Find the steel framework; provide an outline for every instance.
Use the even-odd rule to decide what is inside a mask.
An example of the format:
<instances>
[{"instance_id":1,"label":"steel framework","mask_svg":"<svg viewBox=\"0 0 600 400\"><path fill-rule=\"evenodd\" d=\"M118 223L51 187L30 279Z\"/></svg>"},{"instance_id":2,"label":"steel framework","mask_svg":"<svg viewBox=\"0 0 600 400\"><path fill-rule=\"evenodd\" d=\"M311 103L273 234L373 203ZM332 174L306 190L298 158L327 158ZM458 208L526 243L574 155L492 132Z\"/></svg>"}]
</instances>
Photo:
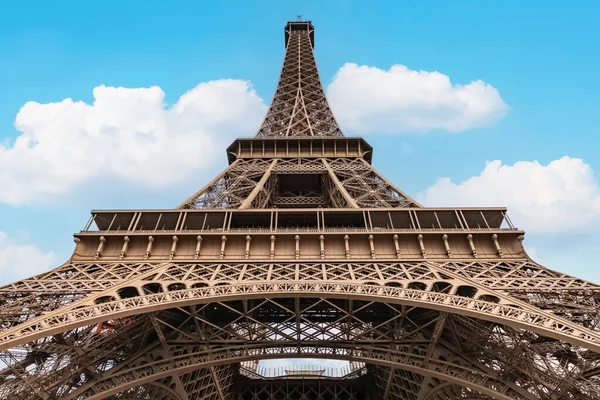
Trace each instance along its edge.
<instances>
[{"instance_id":1,"label":"steel framework","mask_svg":"<svg viewBox=\"0 0 600 400\"><path fill-rule=\"evenodd\" d=\"M169 210L94 210L87 226L75 235L75 251L67 263L53 270L0 288L0 397L14 399L248 399L398 399L421 400L462 399L600 399L600 286L545 268L529 258L522 247L523 232L513 226L504 208L424 208L371 167L372 148L362 139L344 136L327 103L313 55L314 31L311 22L295 21L285 27L286 54L275 96L255 139L237 139L227 150L229 167L177 208ZM257 360L297 358L349 360L354 367L343 374L297 374L269 377L259 372Z\"/></svg>"}]
</instances>

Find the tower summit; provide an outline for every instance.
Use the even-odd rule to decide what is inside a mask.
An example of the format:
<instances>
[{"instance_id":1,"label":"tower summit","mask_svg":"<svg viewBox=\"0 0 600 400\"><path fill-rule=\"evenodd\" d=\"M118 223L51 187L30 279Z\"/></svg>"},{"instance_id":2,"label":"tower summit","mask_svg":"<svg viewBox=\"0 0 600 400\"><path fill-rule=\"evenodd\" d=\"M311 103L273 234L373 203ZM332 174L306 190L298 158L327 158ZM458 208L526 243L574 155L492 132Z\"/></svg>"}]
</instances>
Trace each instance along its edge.
<instances>
[{"instance_id":1,"label":"tower summit","mask_svg":"<svg viewBox=\"0 0 600 400\"><path fill-rule=\"evenodd\" d=\"M313 53L314 45L314 29L310 21L288 22L285 28L285 39L286 53L277 89L267 114L256 136L261 137L273 137L308 136L312 137L331 136L344 136L332 113L324 93Z\"/></svg>"},{"instance_id":2,"label":"tower summit","mask_svg":"<svg viewBox=\"0 0 600 400\"><path fill-rule=\"evenodd\" d=\"M310 21L288 22L284 30L286 51L278 84L269 109L254 138L236 140L227 150L229 168L183 203L179 208L188 209L208 208L245 209L297 208L349 208L354 209L380 207L420 207L419 204L388 181L371 166L372 147L361 138L346 137L339 126L328 103L319 75L313 51L314 45L314 28Z\"/></svg>"},{"instance_id":3,"label":"tower summit","mask_svg":"<svg viewBox=\"0 0 600 400\"><path fill-rule=\"evenodd\" d=\"M174 210L94 210L85 228L76 234L73 256L57 269L0 288L0 399L216 399L393 399L426 400L459 399L600 399L600 289L599 285L544 268L527 256L522 245L524 232L513 226L504 208L429 208L421 206L371 167L372 149L364 139L344 135L325 97L314 57L314 29L311 22L299 20L285 25L285 58L275 95L255 137L238 139L227 148L228 168ZM300 357L348 361L343 368L264 369L259 361Z\"/></svg>"}]
</instances>

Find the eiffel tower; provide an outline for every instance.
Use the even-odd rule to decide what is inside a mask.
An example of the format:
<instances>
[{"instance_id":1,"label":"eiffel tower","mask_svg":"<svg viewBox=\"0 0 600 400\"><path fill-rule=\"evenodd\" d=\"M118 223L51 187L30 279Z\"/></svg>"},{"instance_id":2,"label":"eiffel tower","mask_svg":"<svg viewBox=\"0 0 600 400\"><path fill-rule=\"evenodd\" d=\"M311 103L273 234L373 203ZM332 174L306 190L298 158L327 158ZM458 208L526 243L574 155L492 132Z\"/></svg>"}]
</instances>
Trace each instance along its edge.
<instances>
[{"instance_id":1,"label":"eiffel tower","mask_svg":"<svg viewBox=\"0 0 600 400\"><path fill-rule=\"evenodd\" d=\"M311 22L299 20L285 25L285 58L274 99L255 137L239 139L227 148L228 168L174 210L94 210L86 227L74 235L75 248L71 258L57 269L0 288L0 399L216 399L397 399L420 400L465 399L600 399L600 286L545 268L528 257L522 245L524 233L512 224L504 208L425 208L404 193L371 167L372 147L360 137L345 137L328 104L314 58L314 29ZM349 363L341 368L304 369L294 368L267 369L261 361L293 358L334 359Z\"/></svg>"}]
</instances>

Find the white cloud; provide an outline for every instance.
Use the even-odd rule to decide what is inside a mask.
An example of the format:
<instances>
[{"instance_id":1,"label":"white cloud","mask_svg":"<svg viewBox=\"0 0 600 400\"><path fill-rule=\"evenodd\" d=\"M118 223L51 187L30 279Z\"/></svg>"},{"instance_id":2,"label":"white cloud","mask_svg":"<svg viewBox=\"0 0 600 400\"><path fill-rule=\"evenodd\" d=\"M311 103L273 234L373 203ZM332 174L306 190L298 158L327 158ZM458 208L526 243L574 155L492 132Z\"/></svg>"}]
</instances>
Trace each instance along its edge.
<instances>
[{"instance_id":1,"label":"white cloud","mask_svg":"<svg viewBox=\"0 0 600 400\"><path fill-rule=\"evenodd\" d=\"M542 166L539 162L520 161L511 166L502 164L499 160L488 162L479 176L472 177L457 185L448 178L442 178L417 196L425 206L506 206L510 217L519 227L533 233L546 234L568 231L581 233L597 231L597 225L600 221L600 187L591 167L582 160L566 156Z\"/></svg>"},{"instance_id":2,"label":"white cloud","mask_svg":"<svg viewBox=\"0 0 600 400\"><path fill-rule=\"evenodd\" d=\"M146 88L131 88L98 86L93 90L94 100L92 105L70 99L44 104L29 102L23 106L16 117L15 126L21 133L12 144L0 145L0 201L15 205L37 202L39 198L66 195L85 183L92 183L96 177L106 182L112 179L130 184L153 189L163 188L177 181L184 181L213 161L215 155L222 156L224 146L235 137L251 134L258 126L267 108L248 82L237 80L218 80L203 83L183 94L172 107L165 105L165 93L157 86Z\"/></svg>"},{"instance_id":3,"label":"white cloud","mask_svg":"<svg viewBox=\"0 0 600 400\"><path fill-rule=\"evenodd\" d=\"M502 118L508 110L497 89L480 80L473 81L467 85L453 84L448 76L438 72L418 71L411 70L403 65L395 65L386 71L375 67L346 63L337 73L327 89L327 95L335 114L343 127L350 131L361 133L385 133L424 132L432 130L459 131L488 125Z\"/></svg>"},{"instance_id":4,"label":"white cloud","mask_svg":"<svg viewBox=\"0 0 600 400\"><path fill-rule=\"evenodd\" d=\"M41 273L48 270L53 266L54 256L53 252L44 253L36 245L19 243L10 239L6 233L0 231L0 285L7 284L20 279Z\"/></svg>"}]
</instances>

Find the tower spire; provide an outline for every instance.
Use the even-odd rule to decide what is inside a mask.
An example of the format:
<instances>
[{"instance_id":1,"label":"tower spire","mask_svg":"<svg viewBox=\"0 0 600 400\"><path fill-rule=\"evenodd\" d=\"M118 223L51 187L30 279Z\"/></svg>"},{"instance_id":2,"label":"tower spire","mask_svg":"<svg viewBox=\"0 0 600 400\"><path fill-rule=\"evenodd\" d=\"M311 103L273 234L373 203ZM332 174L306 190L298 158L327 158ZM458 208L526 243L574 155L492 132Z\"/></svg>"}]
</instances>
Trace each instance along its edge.
<instances>
[{"instance_id":1,"label":"tower spire","mask_svg":"<svg viewBox=\"0 0 600 400\"><path fill-rule=\"evenodd\" d=\"M277 88L267 114L255 137L297 137L344 136L328 104L321 82L314 55L314 27L310 21L302 21L302 17L298 16L296 22L288 22L284 30L285 38L286 52Z\"/></svg>"},{"instance_id":2,"label":"tower spire","mask_svg":"<svg viewBox=\"0 0 600 400\"><path fill-rule=\"evenodd\" d=\"M227 150L230 166L216 178L181 204L178 208L226 208L230 209L303 208L420 208L420 204L389 182L370 165L372 153L372 147L361 138L345 137L331 110L321 83L314 55L314 28L311 21L289 21L284 29L286 49L284 61L276 91L265 118L254 138L236 140Z\"/></svg>"}]
</instances>

